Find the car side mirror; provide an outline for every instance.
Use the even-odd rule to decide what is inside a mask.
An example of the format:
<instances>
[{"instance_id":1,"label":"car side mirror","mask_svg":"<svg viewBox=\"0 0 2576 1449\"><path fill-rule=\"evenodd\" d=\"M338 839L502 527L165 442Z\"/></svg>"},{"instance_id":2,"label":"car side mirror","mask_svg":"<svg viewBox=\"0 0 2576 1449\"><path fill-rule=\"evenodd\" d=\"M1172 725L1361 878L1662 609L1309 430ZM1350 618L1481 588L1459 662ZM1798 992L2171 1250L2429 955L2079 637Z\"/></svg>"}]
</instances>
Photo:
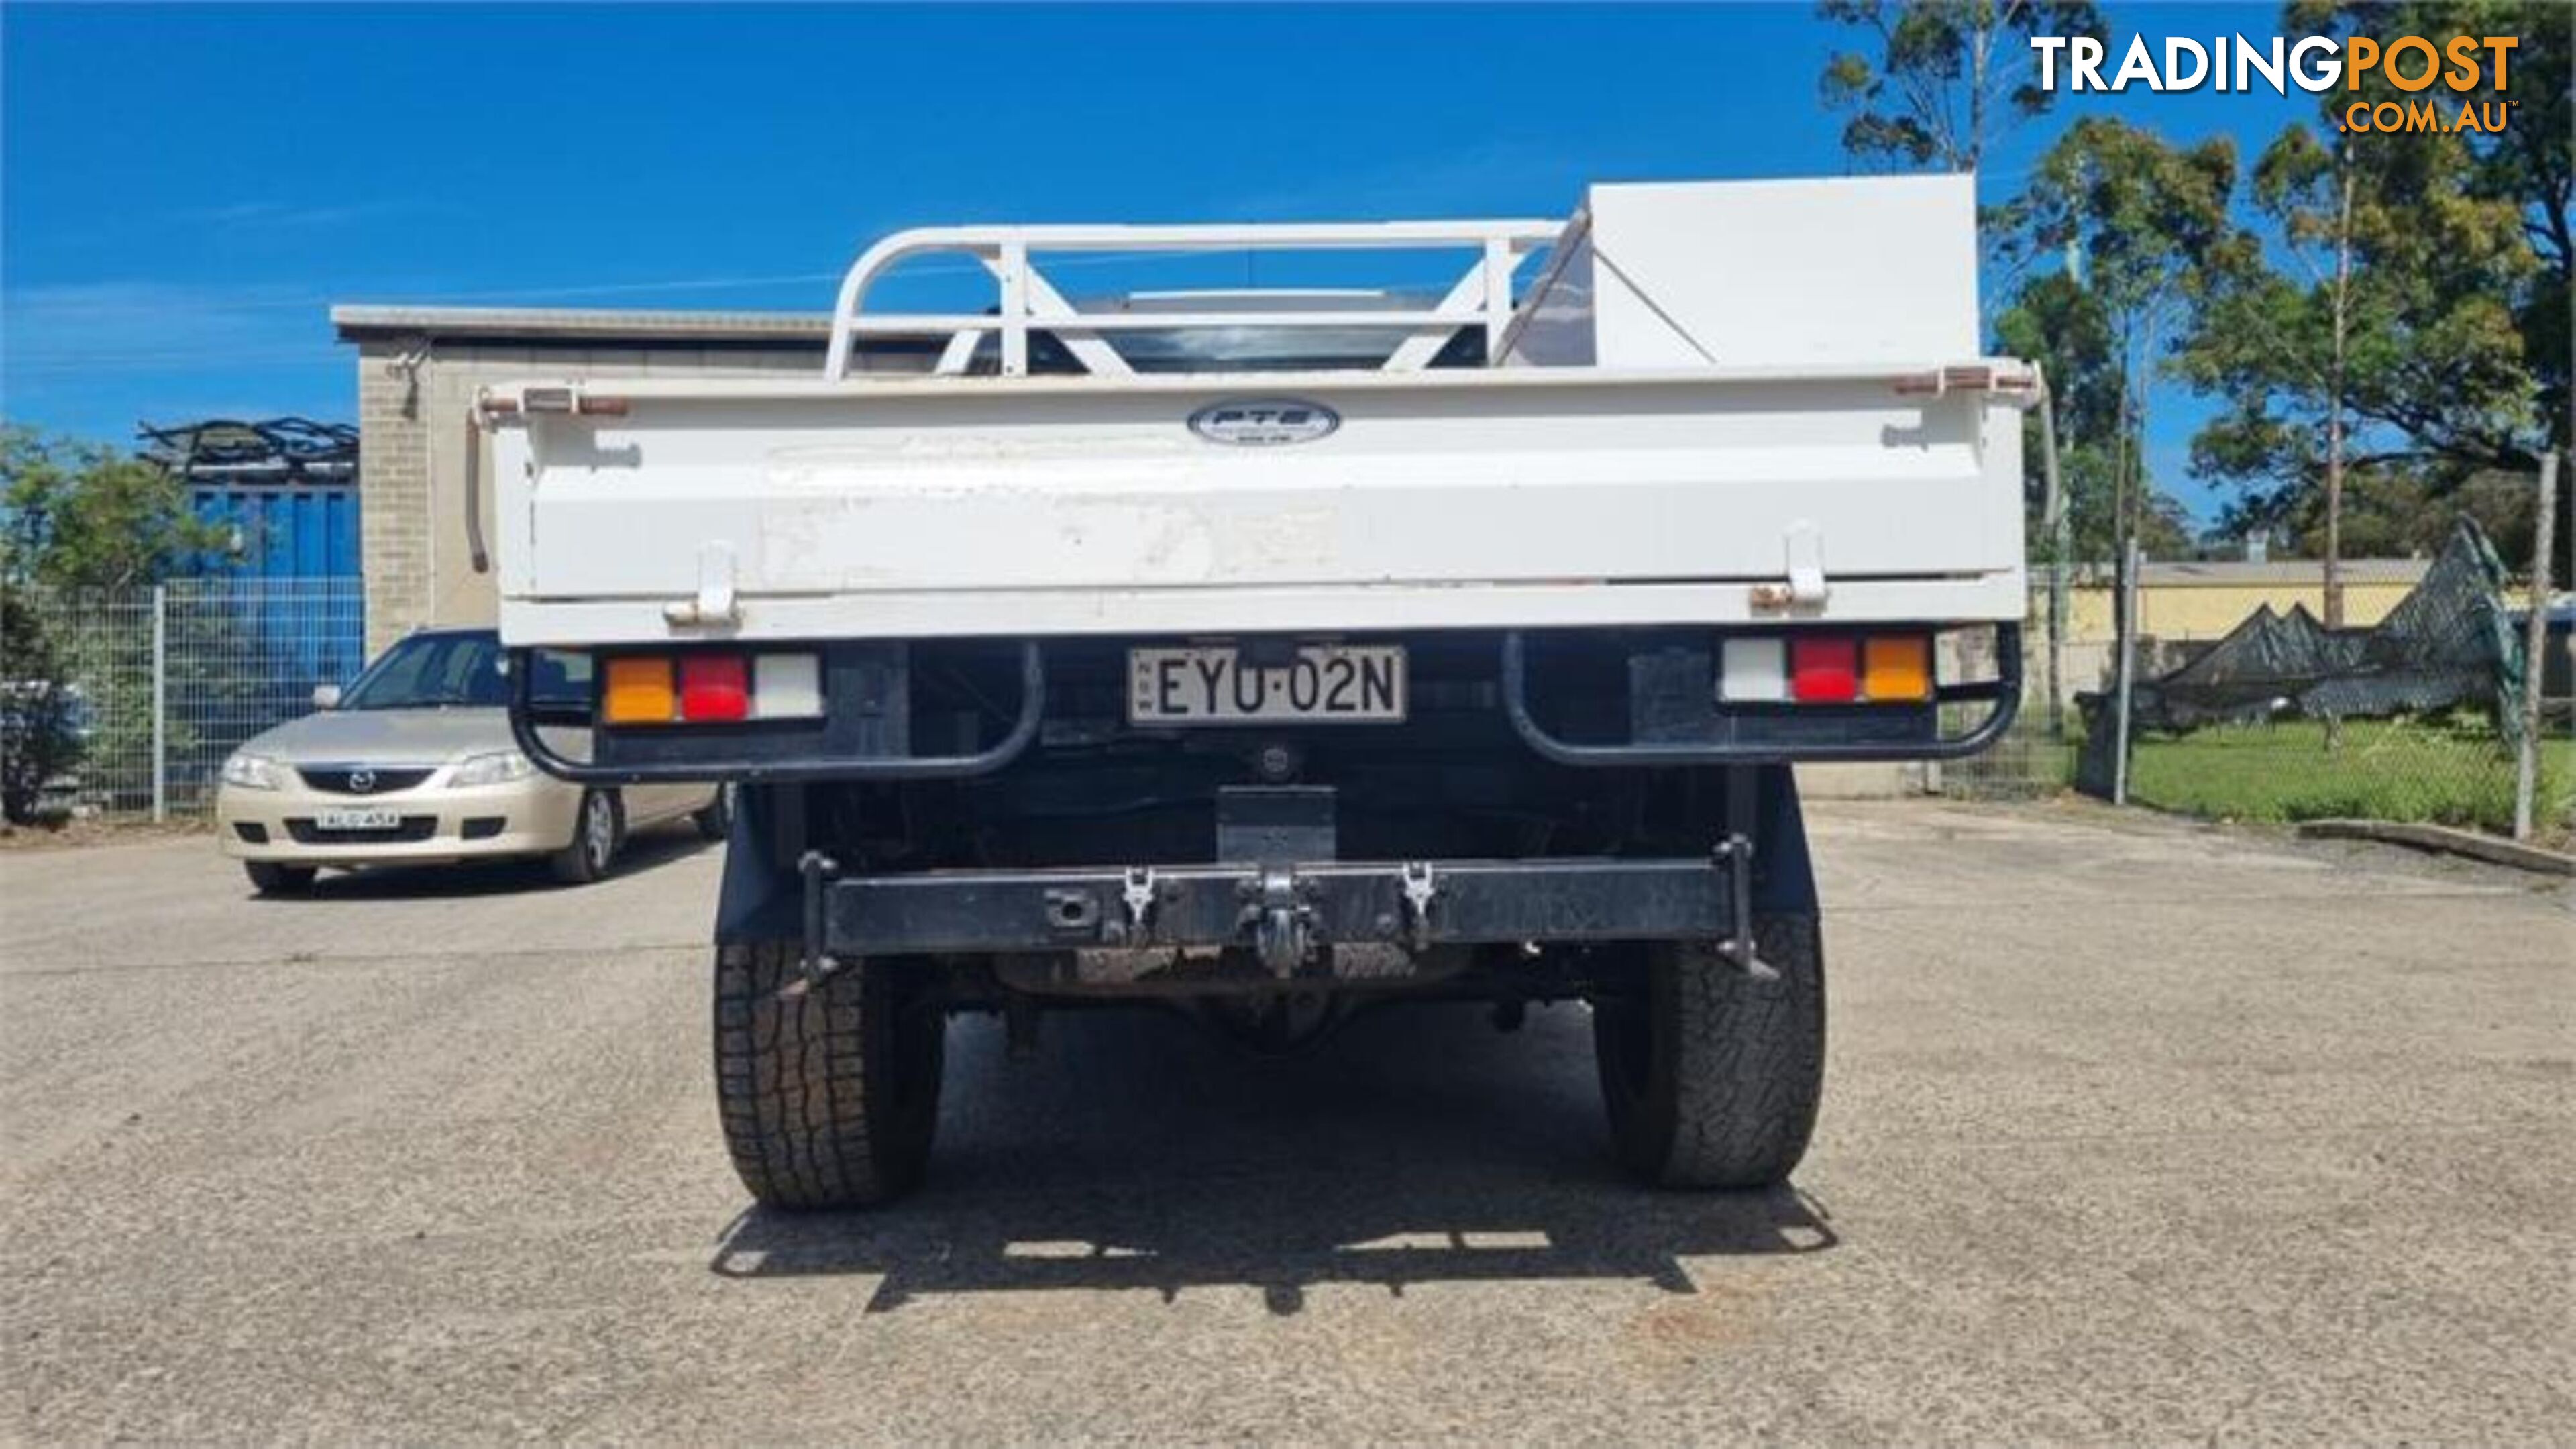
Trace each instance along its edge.
<instances>
[{"instance_id":1,"label":"car side mirror","mask_svg":"<svg viewBox=\"0 0 2576 1449\"><path fill-rule=\"evenodd\" d=\"M342 697L342 690L338 685L324 684L315 687L312 692L311 699L314 708L323 711L335 710L339 707Z\"/></svg>"}]
</instances>

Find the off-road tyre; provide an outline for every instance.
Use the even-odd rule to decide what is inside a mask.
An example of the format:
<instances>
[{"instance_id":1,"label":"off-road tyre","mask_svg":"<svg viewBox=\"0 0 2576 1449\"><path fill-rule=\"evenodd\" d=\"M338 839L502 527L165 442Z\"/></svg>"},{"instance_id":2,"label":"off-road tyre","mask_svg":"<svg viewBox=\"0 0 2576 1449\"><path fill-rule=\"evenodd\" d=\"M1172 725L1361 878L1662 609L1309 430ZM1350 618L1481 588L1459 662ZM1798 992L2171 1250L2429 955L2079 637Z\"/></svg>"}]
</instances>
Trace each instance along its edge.
<instances>
[{"instance_id":1,"label":"off-road tyre","mask_svg":"<svg viewBox=\"0 0 2576 1449\"><path fill-rule=\"evenodd\" d=\"M1756 957L1779 974L1776 980L1760 980L1724 957L1715 941L1660 942L1629 947L1612 969L1611 987L1593 1004L1596 1057L1615 1148L1628 1171L1647 1183L1668 1188L1764 1188L1786 1181L1808 1147L1820 1101L1825 1043L1824 971L1818 922L1812 914L1756 917Z\"/></svg>"},{"instance_id":2,"label":"off-road tyre","mask_svg":"<svg viewBox=\"0 0 2576 1449\"><path fill-rule=\"evenodd\" d=\"M733 793L731 785L721 785L708 805L693 813L690 818L701 839L713 842L723 842L728 838L733 812Z\"/></svg>"},{"instance_id":3,"label":"off-road tyre","mask_svg":"<svg viewBox=\"0 0 2576 1449\"><path fill-rule=\"evenodd\" d=\"M264 896L301 894L311 889L318 874L317 868L248 860L244 865L245 873L256 892Z\"/></svg>"},{"instance_id":4,"label":"off-road tyre","mask_svg":"<svg viewBox=\"0 0 2576 1449\"><path fill-rule=\"evenodd\" d=\"M577 808L572 840L548 857L548 868L556 880L567 885L585 885L607 876L625 836L621 799L615 791L585 790ZM594 815L604 811L604 823Z\"/></svg>"},{"instance_id":5,"label":"off-road tyre","mask_svg":"<svg viewBox=\"0 0 2576 1449\"><path fill-rule=\"evenodd\" d=\"M846 967L816 989L802 986L797 946L786 941L723 946L717 953L714 1010L714 1052L721 1123L735 1170L753 1197L765 1207L792 1210L858 1209L890 1202L918 1185L925 1173L936 1125L944 1060L945 1014L932 994L931 967L919 959L870 960Z\"/></svg>"}]
</instances>

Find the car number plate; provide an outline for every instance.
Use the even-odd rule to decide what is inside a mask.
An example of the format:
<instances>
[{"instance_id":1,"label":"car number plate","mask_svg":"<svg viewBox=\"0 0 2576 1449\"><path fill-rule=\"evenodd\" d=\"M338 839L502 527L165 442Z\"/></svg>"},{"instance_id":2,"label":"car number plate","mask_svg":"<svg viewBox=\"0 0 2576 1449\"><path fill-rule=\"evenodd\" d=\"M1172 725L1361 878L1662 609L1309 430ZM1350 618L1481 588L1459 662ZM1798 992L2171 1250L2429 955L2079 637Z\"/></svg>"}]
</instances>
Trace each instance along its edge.
<instances>
[{"instance_id":1,"label":"car number plate","mask_svg":"<svg viewBox=\"0 0 2576 1449\"><path fill-rule=\"evenodd\" d=\"M399 811L383 808L324 808L317 812L316 825L324 831L371 831L392 829L400 826L401 818Z\"/></svg>"},{"instance_id":2,"label":"car number plate","mask_svg":"<svg viewBox=\"0 0 2576 1449\"><path fill-rule=\"evenodd\" d=\"M1400 722L1407 716L1407 661L1403 646L1302 646L1287 663L1258 668L1247 665L1232 647L1137 648L1129 650L1129 720L1136 724L1179 725Z\"/></svg>"}]
</instances>

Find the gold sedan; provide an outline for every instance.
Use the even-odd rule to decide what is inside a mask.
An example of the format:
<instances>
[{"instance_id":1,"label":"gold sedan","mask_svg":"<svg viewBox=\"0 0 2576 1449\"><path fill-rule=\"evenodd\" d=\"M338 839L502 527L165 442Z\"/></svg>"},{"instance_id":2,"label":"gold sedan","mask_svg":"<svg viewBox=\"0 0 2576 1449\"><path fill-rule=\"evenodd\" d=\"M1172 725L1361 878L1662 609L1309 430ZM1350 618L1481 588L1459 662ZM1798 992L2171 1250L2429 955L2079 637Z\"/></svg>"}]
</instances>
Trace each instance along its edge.
<instances>
[{"instance_id":1,"label":"gold sedan","mask_svg":"<svg viewBox=\"0 0 2576 1449\"><path fill-rule=\"evenodd\" d=\"M712 783L586 789L545 775L516 747L507 718L503 651L494 630L429 630L408 636L379 657L346 691L316 690L317 712L254 737L225 762L216 803L219 841L263 894L302 890L320 871L517 857L544 858L560 880L582 884L606 874L626 836L640 829L687 820L709 839L722 839L728 827L727 797ZM540 697L588 699L587 658L540 654L534 686Z\"/></svg>"}]
</instances>

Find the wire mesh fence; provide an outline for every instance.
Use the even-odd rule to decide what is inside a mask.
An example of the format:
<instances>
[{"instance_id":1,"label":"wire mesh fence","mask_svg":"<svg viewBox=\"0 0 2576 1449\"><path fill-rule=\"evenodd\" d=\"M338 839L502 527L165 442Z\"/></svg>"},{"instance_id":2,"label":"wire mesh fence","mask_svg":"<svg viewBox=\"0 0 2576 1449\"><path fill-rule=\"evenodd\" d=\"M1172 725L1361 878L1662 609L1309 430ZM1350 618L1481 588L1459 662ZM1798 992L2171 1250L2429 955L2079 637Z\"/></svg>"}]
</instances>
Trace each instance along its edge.
<instances>
[{"instance_id":1,"label":"wire mesh fence","mask_svg":"<svg viewBox=\"0 0 2576 1449\"><path fill-rule=\"evenodd\" d=\"M2506 570L2481 531L2464 520L2405 595L2367 627L2328 630L2299 603L2262 602L2215 638L2162 639L2145 630L2130 636L2130 657L2137 662L2122 709L2117 670L2101 659L2099 687L2078 687L2054 719L2043 690L2026 699L2013 729L1987 754L1943 768L1945 794L2019 799L2071 788L2106 799L2213 819L2284 824L2331 818L2438 824L2506 835L2518 829L2525 680L2557 679L2558 717L2533 728L2530 834L2545 844L2576 841L2576 740L2565 717L2566 668L2533 658L2505 596ZM2024 678L2047 678L2037 654L2046 644L2034 629Z\"/></svg>"},{"instance_id":2,"label":"wire mesh fence","mask_svg":"<svg viewBox=\"0 0 2576 1449\"><path fill-rule=\"evenodd\" d=\"M2054 719L2042 689L2027 695L2012 730L1981 756L1946 764L1937 776L1942 794L1966 798L2027 799L2070 789L2143 807L2221 820L2285 824L2332 818L2427 823L2507 835L2516 831L2520 759L2518 703L2527 665L2520 627L2505 629L2504 601L2489 569L2447 579L2437 567L2381 625L2330 634L2297 608L2284 615L2264 605L2219 639L2176 642L2140 635L2137 658L2155 661L2133 683L2125 772L2114 744L2118 719L2116 687L2081 688ZM2576 844L2576 735L2561 662L2551 677L2556 704L2535 733L2532 838L2545 845ZM2462 626L2440 630L2434 648L2407 638L2446 596ZM2024 678L2044 679L2035 636Z\"/></svg>"},{"instance_id":3,"label":"wire mesh fence","mask_svg":"<svg viewBox=\"0 0 2576 1449\"><path fill-rule=\"evenodd\" d=\"M1943 764L1938 777L1942 794L1963 798L1997 800L2018 800L2045 797L2072 787L2080 739L2051 727L2044 698L2026 697L2011 727L1992 746L1977 755ZM1964 726L1954 721L1948 727L1954 731Z\"/></svg>"},{"instance_id":4,"label":"wire mesh fence","mask_svg":"<svg viewBox=\"0 0 2576 1449\"><path fill-rule=\"evenodd\" d=\"M50 656L60 681L21 680L19 661L11 661L9 687L20 694L60 689L71 757L44 782L48 805L76 813L119 815L194 814L208 809L224 758L250 736L309 711L314 686L349 680L364 662L363 586L357 578L180 580L164 585L112 590L26 588L20 592L38 648L25 651L31 657Z\"/></svg>"},{"instance_id":5,"label":"wire mesh fence","mask_svg":"<svg viewBox=\"0 0 2576 1449\"><path fill-rule=\"evenodd\" d=\"M2206 817L2281 823L2333 818L2435 823L2506 834L2514 827L2517 751L2491 717L2459 710L2429 717L2334 720L2296 719L2210 726L2179 735L2141 735L2132 744L2127 792L2134 803ZM2568 741L2543 742L2542 819L2564 820L2570 802L2558 798L2568 779Z\"/></svg>"},{"instance_id":6,"label":"wire mesh fence","mask_svg":"<svg viewBox=\"0 0 2576 1449\"><path fill-rule=\"evenodd\" d=\"M2089 740L2077 767L2081 787L2143 805L2218 818L2278 822L2339 818L2447 825L2504 834L2518 833L2526 684L2540 679L2505 601L2506 568L2481 529L2464 517L2418 582L2382 618L2365 628L2329 629L2296 603L2281 612L2266 604L2176 667L2132 682L2124 702L2115 691L2078 696ZM2537 789L2530 802L2535 833L2558 836L2567 828L2565 747L2534 729L2531 744Z\"/></svg>"},{"instance_id":7,"label":"wire mesh fence","mask_svg":"<svg viewBox=\"0 0 2576 1449\"><path fill-rule=\"evenodd\" d=\"M2297 718L2211 725L2176 734L2140 732L2131 741L2127 786L2128 803L2211 819L2282 824L2321 819L2366 819L2443 824L2500 834L2510 833L2515 816L2516 748L2492 716L2471 710L2432 715L2334 721ZM1981 755L1944 765L1938 778L1943 795L1988 800L2031 799L2079 788L2107 796L2106 782L2084 779L2087 732L2071 711L2061 736L2050 729L2042 700L2032 699L2005 736ZM2576 842L2576 738L2562 719L2540 743L2536 825L2543 843Z\"/></svg>"}]
</instances>

